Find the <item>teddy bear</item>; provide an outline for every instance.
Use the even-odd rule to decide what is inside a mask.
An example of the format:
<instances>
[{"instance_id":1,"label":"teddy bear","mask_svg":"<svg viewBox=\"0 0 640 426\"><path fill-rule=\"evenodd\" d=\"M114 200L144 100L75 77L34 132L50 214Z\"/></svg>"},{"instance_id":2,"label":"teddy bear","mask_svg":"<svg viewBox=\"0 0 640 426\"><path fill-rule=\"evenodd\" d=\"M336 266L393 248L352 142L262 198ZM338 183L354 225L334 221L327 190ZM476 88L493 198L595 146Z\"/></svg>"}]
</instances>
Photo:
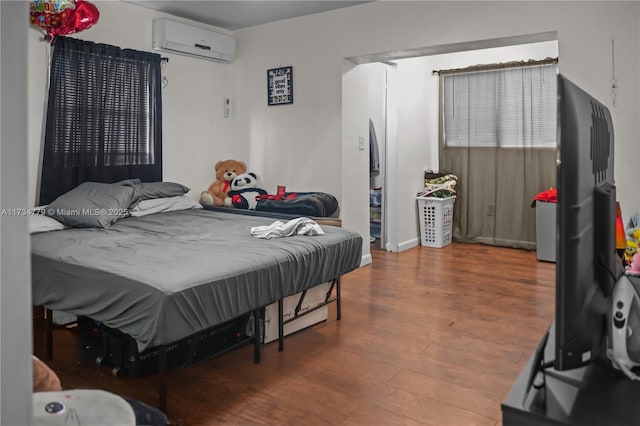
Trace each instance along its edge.
<instances>
[{"instance_id":1,"label":"teddy bear","mask_svg":"<svg viewBox=\"0 0 640 426\"><path fill-rule=\"evenodd\" d=\"M258 179L255 173L250 172L238 175L231 181L231 190L229 191L226 203L227 206L233 206L237 208L255 210L259 197L262 196L267 195L267 191L258 187Z\"/></svg>"},{"instance_id":2,"label":"teddy bear","mask_svg":"<svg viewBox=\"0 0 640 426\"><path fill-rule=\"evenodd\" d=\"M201 193L200 202L203 206L224 206L227 199L227 194L230 189L230 183L235 177L246 172L246 166L244 162L231 159L217 162L215 166L216 180L209 186L208 190Z\"/></svg>"},{"instance_id":3,"label":"teddy bear","mask_svg":"<svg viewBox=\"0 0 640 426\"><path fill-rule=\"evenodd\" d=\"M61 391L61 386L60 379L52 369L36 357L32 355L33 367L33 391L36 392Z\"/></svg>"}]
</instances>

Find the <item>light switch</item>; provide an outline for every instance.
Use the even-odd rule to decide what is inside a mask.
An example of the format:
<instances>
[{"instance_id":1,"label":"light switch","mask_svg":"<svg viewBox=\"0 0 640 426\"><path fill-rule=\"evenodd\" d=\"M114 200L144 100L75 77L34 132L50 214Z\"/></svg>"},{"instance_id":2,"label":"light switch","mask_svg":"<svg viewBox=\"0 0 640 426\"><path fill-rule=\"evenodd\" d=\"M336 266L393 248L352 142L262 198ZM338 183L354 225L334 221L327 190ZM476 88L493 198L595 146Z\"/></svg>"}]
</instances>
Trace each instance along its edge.
<instances>
[{"instance_id":1,"label":"light switch","mask_svg":"<svg viewBox=\"0 0 640 426\"><path fill-rule=\"evenodd\" d=\"M359 143L359 150L365 150L365 137L361 136L360 135L358 139Z\"/></svg>"},{"instance_id":2,"label":"light switch","mask_svg":"<svg viewBox=\"0 0 640 426\"><path fill-rule=\"evenodd\" d=\"M224 116L225 118L229 118L230 116L230 100L229 98L225 98L224 101Z\"/></svg>"}]
</instances>

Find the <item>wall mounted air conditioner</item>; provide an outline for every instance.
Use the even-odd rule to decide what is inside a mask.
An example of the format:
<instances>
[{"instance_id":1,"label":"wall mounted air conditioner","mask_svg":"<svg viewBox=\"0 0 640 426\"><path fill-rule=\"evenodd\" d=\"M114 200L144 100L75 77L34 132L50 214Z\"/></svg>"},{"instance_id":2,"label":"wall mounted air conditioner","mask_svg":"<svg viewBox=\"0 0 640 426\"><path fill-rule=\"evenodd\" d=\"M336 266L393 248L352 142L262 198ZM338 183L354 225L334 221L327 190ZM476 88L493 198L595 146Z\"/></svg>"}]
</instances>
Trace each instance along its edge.
<instances>
[{"instance_id":1,"label":"wall mounted air conditioner","mask_svg":"<svg viewBox=\"0 0 640 426\"><path fill-rule=\"evenodd\" d=\"M153 21L153 38L152 46L154 50L162 50L209 60L224 62L231 62L235 54L236 41L234 36L185 24L167 19L160 18Z\"/></svg>"}]
</instances>

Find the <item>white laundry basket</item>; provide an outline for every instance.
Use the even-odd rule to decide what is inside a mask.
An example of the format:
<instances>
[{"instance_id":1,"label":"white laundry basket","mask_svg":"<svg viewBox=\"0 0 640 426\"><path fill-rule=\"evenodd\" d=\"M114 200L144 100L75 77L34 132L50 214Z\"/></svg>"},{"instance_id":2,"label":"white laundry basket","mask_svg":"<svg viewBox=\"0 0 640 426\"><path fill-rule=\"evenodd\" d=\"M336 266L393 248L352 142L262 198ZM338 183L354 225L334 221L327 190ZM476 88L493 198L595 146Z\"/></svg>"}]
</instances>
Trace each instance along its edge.
<instances>
[{"instance_id":1,"label":"white laundry basket","mask_svg":"<svg viewBox=\"0 0 640 426\"><path fill-rule=\"evenodd\" d=\"M423 246L440 248L450 244L452 240L453 212L455 197L442 198L432 197L417 197L419 212L421 240L421 245Z\"/></svg>"}]
</instances>

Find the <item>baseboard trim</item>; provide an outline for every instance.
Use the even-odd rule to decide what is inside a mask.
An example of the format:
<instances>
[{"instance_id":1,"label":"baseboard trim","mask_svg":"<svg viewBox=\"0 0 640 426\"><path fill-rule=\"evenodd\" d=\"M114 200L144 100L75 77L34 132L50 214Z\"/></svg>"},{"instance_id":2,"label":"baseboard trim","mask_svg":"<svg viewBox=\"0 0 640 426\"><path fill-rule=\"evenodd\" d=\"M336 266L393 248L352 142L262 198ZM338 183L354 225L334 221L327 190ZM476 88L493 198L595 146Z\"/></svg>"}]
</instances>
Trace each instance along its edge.
<instances>
[{"instance_id":1,"label":"baseboard trim","mask_svg":"<svg viewBox=\"0 0 640 426\"><path fill-rule=\"evenodd\" d=\"M362 256L360 265L361 267L372 263L372 255L370 254L366 254Z\"/></svg>"},{"instance_id":2,"label":"baseboard trim","mask_svg":"<svg viewBox=\"0 0 640 426\"><path fill-rule=\"evenodd\" d=\"M407 250L418 246L420 241L417 237L413 239L409 240L398 244L398 252L402 252Z\"/></svg>"}]
</instances>

